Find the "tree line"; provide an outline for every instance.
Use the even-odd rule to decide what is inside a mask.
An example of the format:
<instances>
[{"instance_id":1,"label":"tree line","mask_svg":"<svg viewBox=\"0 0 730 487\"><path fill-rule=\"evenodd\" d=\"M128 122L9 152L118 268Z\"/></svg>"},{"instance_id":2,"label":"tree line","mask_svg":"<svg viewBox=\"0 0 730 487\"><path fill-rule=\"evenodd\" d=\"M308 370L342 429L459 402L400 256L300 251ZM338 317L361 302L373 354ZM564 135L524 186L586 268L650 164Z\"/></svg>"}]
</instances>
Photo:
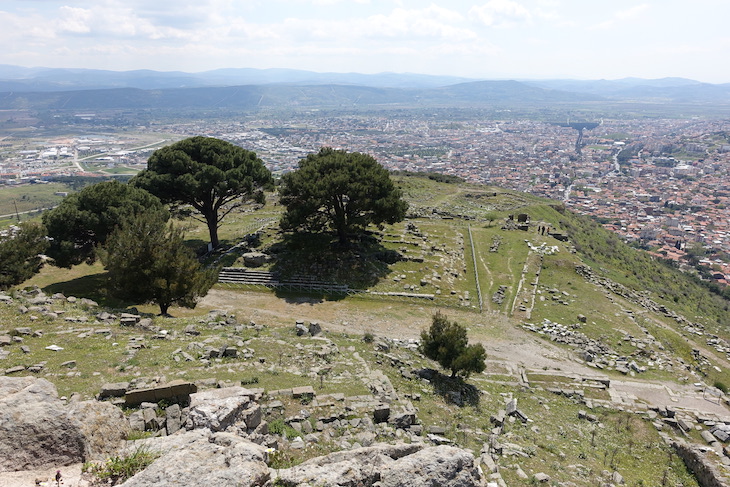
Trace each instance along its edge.
<instances>
[{"instance_id":1,"label":"tree line","mask_svg":"<svg viewBox=\"0 0 730 487\"><path fill-rule=\"evenodd\" d=\"M107 291L117 298L157 304L164 316L172 305L194 308L198 299L204 296L217 279L217 269L204 266L193 251L185 245L183 228L171 216L188 216L206 224L212 249L220 246L218 230L225 216L248 202L265 203L264 191L273 189L275 180L255 153L216 138L192 137L155 151L148 160L147 168L126 183L107 181L87 186L65 198L59 206L43 215L41 224L25 223L0 240L0 290L23 282L40 270L46 254L52 265L64 268L100 260L107 271ZM330 232L341 246L371 225L393 224L404 219L408 206L386 170L371 155L328 148L301 160L296 170L282 176L279 188L279 200L286 209L280 221L281 230L291 232ZM465 328L436 312L429 330L421 333L421 352L451 372L451 379L484 370L485 351L481 344L469 345Z\"/></svg>"},{"instance_id":2,"label":"tree line","mask_svg":"<svg viewBox=\"0 0 730 487\"><path fill-rule=\"evenodd\" d=\"M98 258L107 270L108 290L114 297L158 304L163 315L174 304L193 308L198 298L204 296L216 280L217 270L204 267L193 251L184 246L184 232L174 217L190 217L206 224L212 250L220 246L218 230L227 215L248 202L265 203L264 191L274 190L274 178L255 153L219 139L201 136L188 138L155 151L148 160L147 167L127 183L108 181L88 186L66 197L58 207L45 213L40 224L24 223L15 231L0 239L0 290L23 282L40 270L46 260L40 255L45 254L52 265L67 268L86 262L92 265ZM371 155L328 148L301 160L296 170L284 175L279 183L280 202L286 208L280 223L282 230L289 232L329 232L343 245L368 226L401 221L405 216L407 205L385 169Z\"/></svg>"}]
</instances>

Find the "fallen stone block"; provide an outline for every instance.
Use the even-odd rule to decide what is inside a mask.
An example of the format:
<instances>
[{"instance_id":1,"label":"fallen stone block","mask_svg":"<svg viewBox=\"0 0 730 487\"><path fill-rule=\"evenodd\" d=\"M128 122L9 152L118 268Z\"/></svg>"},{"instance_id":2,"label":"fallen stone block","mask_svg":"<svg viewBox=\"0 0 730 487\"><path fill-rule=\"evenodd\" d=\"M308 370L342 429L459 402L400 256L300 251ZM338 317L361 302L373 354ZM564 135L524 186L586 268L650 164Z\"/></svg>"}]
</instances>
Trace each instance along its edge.
<instances>
[{"instance_id":1,"label":"fallen stone block","mask_svg":"<svg viewBox=\"0 0 730 487\"><path fill-rule=\"evenodd\" d=\"M158 402L164 399L171 399L176 402L187 403L191 394L197 392L197 386L192 383L180 380L176 380L166 384L156 387L132 390L127 392L125 396L125 401L127 405L136 405L145 402Z\"/></svg>"}]
</instances>

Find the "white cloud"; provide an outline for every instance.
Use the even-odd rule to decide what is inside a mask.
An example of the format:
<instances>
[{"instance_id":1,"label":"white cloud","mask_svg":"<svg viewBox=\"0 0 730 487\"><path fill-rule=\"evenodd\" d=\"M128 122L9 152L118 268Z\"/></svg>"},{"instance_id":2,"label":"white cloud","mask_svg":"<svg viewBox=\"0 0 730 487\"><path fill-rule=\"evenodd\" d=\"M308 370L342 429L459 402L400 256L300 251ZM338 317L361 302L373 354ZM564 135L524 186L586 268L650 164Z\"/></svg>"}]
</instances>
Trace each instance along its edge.
<instances>
[{"instance_id":1,"label":"white cloud","mask_svg":"<svg viewBox=\"0 0 730 487\"><path fill-rule=\"evenodd\" d=\"M353 23L358 34L370 38L383 36L393 38L434 38L448 40L459 40L472 39L476 36L472 31L460 26L464 19L462 15L455 11L442 8L435 5L432 5L422 10L397 8L387 15L374 15L361 22L355 19L348 21Z\"/></svg>"},{"instance_id":2,"label":"white cloud","mask_svg":"<svg viewBox=\"0 0 730 487\"><path fill-rule=\"evenodd\" d=\"M719 0L693 0L693 12L713 11L701 24L688 22L685 0L616 0L604 2L565 0L299 0L0 0L0 63L27 65L131 69L146 68L197 71L219 67L294 67L314 70L376 72L385 70L466 74L493 73L495 69L534 77L558 72L589 77L596 73L605 78L638 75L648 69L676 74L682 69L685 77L699 77L695 72L730 81L729 69L721 62L728 50L726 20L730 13L730 2ZM606 33L594 34L597 29L611 29Z\"/></svg>"},{"instance_id":3,"label":"white cloud","mask_svg":"<svg viewBox=\"0 0 730 487\"><path fill-rule=\"evenodd\" d=\"M89 23L92 17L92 12L87 9L64 6L60 8L59 17L57 24L59 30L74 33L87 33L91 31Z\"/></svg>"},{"instance_id":4,"label":"white cloud","mask_svg":"<svg viewBox=\"0 0 730 487\"><path fill-rule=\"evenodd\" d=\"M511 0L490 0L484 5L472 7L469 12L470 16L479 22L490 27L507 27L522 23L529 22L532 16L529 10L521 4Z\"/></svg>"},{"instance_id":5,"label":"white cloud","mask_svg":"<svg viewBox=\"0 0 730 487\"><path fill-rule=\"evenodd\" d=\"M629 22L640 20L646 12L650 10L650 6L647 4L640 4L627 9L621 10L616 12L609 18L591 27L591 30L607 30L612 29L619 25Z\"/></svg>"},{"instance_id":6,"label":"white cloud","mask_svg":"<svg viewBox=\"0 0 730 487\"><path fill-rule=\"evenodd\" d=\"M268 26L283 39L289 39L298 43L330 44L360 46L379 46L387 43L424 41L433 42L461 42L476 39L476 34L464 26L464 17L455 11L432 5L422 9L412 9L396 8L389 12L365 17L350 17L331 20L296 18L289 18L278 24Z\"/></svg>"},{"instance_id":7,"label":"white cloud","mask_svg":"<svg viewBox=\"0 0 730 487\"><path fill-rule=\"evenodd\" d=\"M633 20L641 17L643 13L649 10L650 6L647 4L640 4L625 10L620 11L615 14L615 17L619 20Z\"/></svg>"}]
</instances>

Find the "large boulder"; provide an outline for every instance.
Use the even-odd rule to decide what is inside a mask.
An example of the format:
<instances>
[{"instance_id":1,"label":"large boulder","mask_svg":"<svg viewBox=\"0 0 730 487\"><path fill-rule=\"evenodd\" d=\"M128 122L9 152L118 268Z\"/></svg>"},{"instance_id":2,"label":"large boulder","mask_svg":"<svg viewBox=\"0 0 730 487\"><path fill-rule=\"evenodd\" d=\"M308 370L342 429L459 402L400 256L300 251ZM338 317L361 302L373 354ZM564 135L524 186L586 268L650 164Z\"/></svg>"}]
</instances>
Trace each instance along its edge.
<instances>
[{"instance_id":1,"label":"large boulder","mask_svg":"<svg viewBox=\"0 0 730 487\"><path fill-rule=\"evenodd\" d=\"M376 483L374 487L473 487L485 485L481 472L472 454L465 450L450 446L437 446L428 448L402 458L390 465L381 473L380 482Z\"/></svg>"},{"instance_id":2,"label":"large boulder","mask_svg":"<svg viewBox=\"0 0 730 487\"><path fill-rule=\"evenodd\" d=\"M59 399L55 386L44 379L37 379L33 377L10 377L0 376L0 471L15 471L57 466L63 466L85 461L87 448L82 424L69 413L64 403Z\"/></svg>"},{"instance_id":3,"label":"large boulder","mask_svg":"<svg viewBox=\"0 0 730 487\"><path fill-rule=\"evenodd\" d=\"M298 486L313 485L328 487L356 486L361 485L376 487L475 487L484 485L484 481L472 453L458 448L447 446L426 447L418 444L404 444L402 445L380 445L335 453L306 461L295 467L278 471L279 482L284 485Z\"/></svg>"},{"instance_id":4,"label":"large boulder","mask_svg":"<svg viewBox=\"0 0 730 487\"><path fill-rule=\"evenodd\" d=\"M82 433L85 437L86 453L86 461L101 461L116 454L124 445L130 431L130 425L122 410L111 403L92 400L72 403L69 408L69 414L80 423Z\"/></svg>"},{"instance_id":5,"label":"large boulder","mask_svg":"<svg viewBox=\"0 0 730 487\"><path fill-rule=\"evenodd\" d=\"M255 251L253 252L248 252L243 254L244 264L247 267L261 267L270 260L270 256L264 253Z\"/></svg>"},{"instance_id":6,"label":"large boulder","mask_svg":"<svg viewBox=\"0 0 730 487\"><path fill-rule=\"evenodd\" d=\"M254 402L255 394L246 388L236 386L217 389L212 389L196 393L191 395L189 412L185 426L187 430L206 428L214 432L223 431L245 418L247 409L256 406Z\"/></svg>"},{"instance_id":7,"label":"large boulder","mask_svg":"<svg viewBox=\"0 0 730 487\"><path fill-rule=\"evenodd\" d=\"M142 443L150 450L160 452L161 456L144 470L120 485L126 487L176 487L180 486L193 487L224 486L257 487L264 486L270 479L270 473L266 463L266 448L253 443L233 434L225 433L211 433L203 430L196 430L171 436L146 440Z\"/></svg>"}]
</instances>

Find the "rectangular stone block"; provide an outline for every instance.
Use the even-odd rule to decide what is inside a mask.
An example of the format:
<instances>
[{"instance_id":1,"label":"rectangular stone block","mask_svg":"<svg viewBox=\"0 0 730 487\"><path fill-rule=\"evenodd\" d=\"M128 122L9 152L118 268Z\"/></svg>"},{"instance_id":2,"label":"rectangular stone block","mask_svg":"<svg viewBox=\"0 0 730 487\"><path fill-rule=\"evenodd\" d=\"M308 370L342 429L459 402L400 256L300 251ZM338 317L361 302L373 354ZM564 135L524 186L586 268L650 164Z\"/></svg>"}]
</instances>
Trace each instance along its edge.
<instances>
[{"instance_id":1,"label":"rectangular stone block","mask_svg":"<svg viewBox=\"0 0 730 487\"><path fill-rule=\"evenodd\" d=\"M315 396L316 394L312 386L302 386L298 387L292 388L292 394L293 398L300 398L305 395Z\"/></svg>"},{"instance_id":2,"label":"rectangular stone block","mask_svg":"<svg viewBox=\"0 0 730 487\"><path fill-rule=\"evenodd\" d=\"M143 402L152 402L156 403L164 399L174 399L178 400L186 398L191 394L197 392L197 386L192 383L180 380L176 380L169 383L157 387L128 391L125 396L125 400L126 404L131 405L141 404Z\"/></svg>"}]
</instances>

